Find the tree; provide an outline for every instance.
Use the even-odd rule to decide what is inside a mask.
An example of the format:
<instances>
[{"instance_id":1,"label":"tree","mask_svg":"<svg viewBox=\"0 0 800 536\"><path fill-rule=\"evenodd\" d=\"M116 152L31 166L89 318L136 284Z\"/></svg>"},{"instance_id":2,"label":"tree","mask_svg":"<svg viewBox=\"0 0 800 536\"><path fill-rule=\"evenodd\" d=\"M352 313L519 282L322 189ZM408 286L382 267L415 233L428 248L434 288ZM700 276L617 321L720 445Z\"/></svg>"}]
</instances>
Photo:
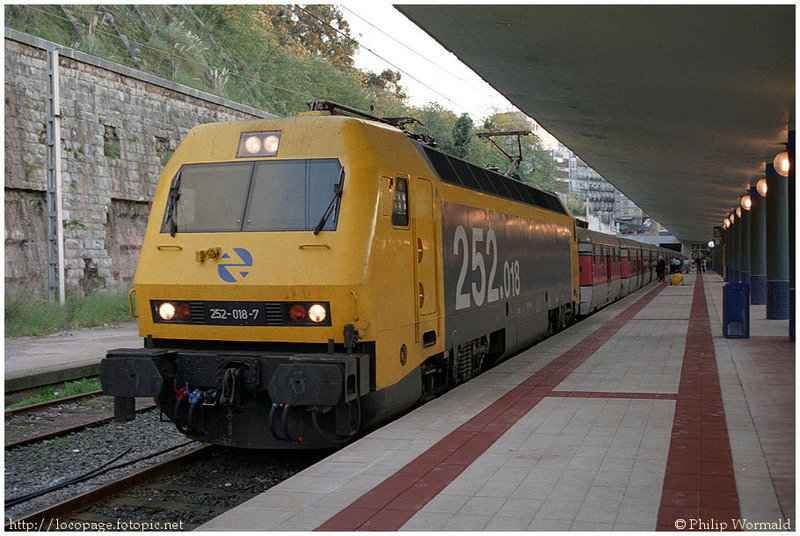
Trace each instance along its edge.
<instances>
[{"instance_id":1,"label":"tree","mask_svg":"<svg viewBox=\"0 0 800 536\"><path fill-rule=\"evenodd\" d=\"M461 158L466 158L469 153L469 143L472 136L472 131L474 124L468 113L463 113L456 121L453 130L452 138L453 140L453 154Z\"/></svg>"},{"instance_id":2,"label":"tree","mask_svg":"<svg viewBox=\"0 0 800 536\"><path fill-rule=\"evenodd\" d=\"M403 89L399 84L401 77L400 71L394 71L386 68L380 75L370 72L366 72L366 78L364 82L365 87L372 93L376 93L380 90L386 91L392 94L399 100L404 100L407 96Z\"/></svg>"},{"instance_id":3,"label":"tree","mask_svg":"<svg viewBox=\"0 0 800 536\"><path fill-rule=\"evenodd\" d=\"M440 104L434 103L428 103L421 109L411 109L412 116L418 119L424 126L415 125L413 132L432 136L442 151L452 154L454 153L453 136L454 129L457 118L453 112L444 108Z\"/></svg>"},{"instance_id":4,"label":"tree","mask_svg":"<svg viewBox=\"0 0 800 536\"><path fill-rule=\"evenodd\" d=\"M583 198L573 194L569 194L566 200L566 204L570 211L575 216L585 217L585 208L586 202Z\"/></svg>"},{"instance_id":5,"label":"tree","mask_svg":"<svg viewBox=\"0 0 800 536\"><path fill-rule=\"evenodd\" d=\"M522 160L517 172L523 181L531 183L542 189L552 191L554 187L554 171L555 167L551 155L541 144L541 140L536 135L521 136L520 142L522 149ZM477 139L472 142L470 150L471 160L476 164L486 166L497 165L502 172L510 171L510 162L486 140ZM531 126L526 116L520 112L496 113L485 120L483 127L483 131L521 131L530 130ZM517 137L497 137L495 141L508 153L513 155L519 152Z\"/></svg>"},{"instance_id":6,"label":"tree","mask_svg":"<svg viewBox=\"0 0 800 536\"><path fill-rule=\"evenodd\" d=\"M399 71L385 69L380 75L367 71L361 71L363 88L369 93L370 107L375 114L386 117L395 117L409 115L409 110L404 102L407 96L400 83L401 75Z\"/></svg>"},{"instance_id":7,"label":"tree","mask_svg":"<svg viewBox=\"0 0 800 536\"><path fill-rule=\"evenodd\" d=\"M342 67L352 67L356 43L349 35L350 27L340 11L334 5L326 4L309 4L304 6L294 5L268 5L258 6L259 10L267 16L273 28L283 34L309 54L321 56L337 66Z\"/></svg>"}]
</instances>

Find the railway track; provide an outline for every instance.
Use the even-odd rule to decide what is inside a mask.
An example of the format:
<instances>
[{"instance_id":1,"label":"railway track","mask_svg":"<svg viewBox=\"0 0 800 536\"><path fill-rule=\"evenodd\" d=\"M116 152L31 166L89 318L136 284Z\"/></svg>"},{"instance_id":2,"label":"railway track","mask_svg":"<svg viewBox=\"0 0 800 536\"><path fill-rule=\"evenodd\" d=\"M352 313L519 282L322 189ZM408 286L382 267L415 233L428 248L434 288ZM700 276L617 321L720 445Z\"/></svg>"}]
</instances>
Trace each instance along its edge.
<instances>
[{"instance_id":1,"label":"railway track","mask_svg":"<svg viewBox=\"0 0 800 536\"><path fill-rule=\"evenodd\" d=\"M190 530L269 488L327 455L329 451L246 451L215 446L199 446L193 450L65 500L51 506L12 520L5 526L6 530L176 530Z\"/></svg>"},{"instance_id":2,"label":"railway track","mask_svg":"<svg viewBox=\"0 0 800 536\"><path fill-rule=\"evenodd\" d=\"M39 411L63 404L83 401L92 399L103 395L102 389L89 392L56 399L20 407L5 410L5 418Z\"/></svg>"},{"instance_id":3,"label":"railway track","mask_svg":"<svg viewBox=\"0 0 800 536\"><path fill-rule=\"evenodd\" d=\"M5 410L5 450L50 439L92 427L100 426L113 421L113 399L103 396L102 391L94 391L89 393L81 394L13 409ZM141 412L156 407L153 403L140 399L137 403L137 411Z\"/></svg>"}]
</instances>

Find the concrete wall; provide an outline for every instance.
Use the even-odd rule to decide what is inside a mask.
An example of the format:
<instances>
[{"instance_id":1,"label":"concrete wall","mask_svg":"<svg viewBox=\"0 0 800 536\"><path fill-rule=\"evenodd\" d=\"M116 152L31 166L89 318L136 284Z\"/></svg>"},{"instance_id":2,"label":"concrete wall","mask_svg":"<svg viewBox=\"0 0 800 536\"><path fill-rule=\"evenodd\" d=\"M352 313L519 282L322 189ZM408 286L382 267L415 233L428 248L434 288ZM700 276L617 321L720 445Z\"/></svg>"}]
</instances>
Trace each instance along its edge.
<instances>
[{"instance_id":1,"label":"concrete wall","mask_svg":"<svg viewBox=\"0 0 800 536\"><path fill-rule=\"evenodd\" d=\"M47 49L57 47L60 55L61 141L65 270L66 288L81 293L98 288L130 289L155 186L163 164L189 129L201 123L268 117L273 115L6 28L5 35L5 282L7 295L46 296L46 202Z\"/></svg>"}]
</instances>

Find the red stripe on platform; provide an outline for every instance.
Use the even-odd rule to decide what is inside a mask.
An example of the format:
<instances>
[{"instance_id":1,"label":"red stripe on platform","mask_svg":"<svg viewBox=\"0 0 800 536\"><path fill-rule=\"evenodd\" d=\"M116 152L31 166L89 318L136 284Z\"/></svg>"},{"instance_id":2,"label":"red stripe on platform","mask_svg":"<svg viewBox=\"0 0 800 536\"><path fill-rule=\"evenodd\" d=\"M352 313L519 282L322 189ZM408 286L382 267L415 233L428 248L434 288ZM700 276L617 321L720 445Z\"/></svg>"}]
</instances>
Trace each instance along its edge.
<instances>
[{"instance_id":1,"label":"red stripe on platform","mask_svg":"<svg viewBox=\"0 0 800 536\"><path fill-rule=\"evenodd\" d=\"M556 397L591 398L604 398L627 399L645 399L668 400L678 400L678 394L672 393L630 392L610 392L588 391L553 391L547 396Z\"/></svg>"},{"instance_id":2,"label":"red stripe on platform","mask_svg":"<svg viewBox=\"0 0 800 536\"><path fill-rule=\"evenodd\" d=\"M417 512L436 496L494 443L514 424L524 416L581 364L587 359L648 304L666 286L665 282L645 295L613 319L596 330L451 433L425 452L317 528L316 531L397 531Z\"/></svg>"},{"instance_id":3,"label":"red stripe on platform","mask_svg":"<svg viewBox=\"0 0 800 536\"><path fill-rule=\"evenodd\" d=\"M660 507L657 522L657 530L676 530L675 522L682 519L688 529L691 520L705 525L695 525L695 530L712 530L716 521L740 518L740 510L716 360L702 277L698 274L694 290L684 356Z\"/></svg>"}]
</instances>

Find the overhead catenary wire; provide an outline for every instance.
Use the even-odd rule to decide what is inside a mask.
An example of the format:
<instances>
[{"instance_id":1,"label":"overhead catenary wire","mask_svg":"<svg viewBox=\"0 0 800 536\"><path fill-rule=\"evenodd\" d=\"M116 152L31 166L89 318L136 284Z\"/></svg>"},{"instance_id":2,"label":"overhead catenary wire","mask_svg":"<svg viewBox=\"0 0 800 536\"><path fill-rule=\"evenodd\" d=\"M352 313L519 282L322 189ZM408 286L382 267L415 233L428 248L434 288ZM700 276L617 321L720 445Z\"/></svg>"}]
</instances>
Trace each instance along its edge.
<instances>
[{"instance_id":1,"label":"overhead catenary wire","mask_svg":"<svg viewBox=\"0 0 800 536\"><path fill-rule=\"evenodd\" d=\"M384 30L376 26L371 22L351 9L341 4L340 7L351 14L388 38L431 65L474 90L487 95L486 89L475 85L474 82L464 78L443 67L437 63L433 61L427 56L419 52L401 40L396 38ZM476 113L471 111L473 117L479 118L482 121L494 114L498 110L494 109L494 111L482 110ZM509 102L508 106L519 112L519 110L514 104ZM469 113L471 112L465 106L458 106ZM388 61L379 57L383 61Z\"/></svg>"},{"instance_id":2,"label":"overhead catenary wire","mask_svg":"<svg viewBox=\"0 0 800 536\"><path fill-rule=\"evenodd\" d=\"M333 26L302 7L298 5L298 9L322 24L332 29L346 39L350 40L357 45L393 67L400 72L423 86L465 112L469 112L465 107L457 103L445 95L396 65L368 47L361 44L355 39L346 34L339 29Z\"/></svg>"},{"instance_id":3,"label":"overhead catenary wire","mask_svg":"<svg viewBox=\"0 0 800 536\"><path fill-rule=\"evenodd\" d=\"M480 88L475 86L471 81L467 80L443 67L437 63L433 61L427 56L410 47L404 42L396 38L384 30L374 25L374 24L346 6L342 5L340 7L365 23L388 38L423 60L452 77L453 78L458 80L478 91L484 91Z\"/></svg>"}]
</instances>

